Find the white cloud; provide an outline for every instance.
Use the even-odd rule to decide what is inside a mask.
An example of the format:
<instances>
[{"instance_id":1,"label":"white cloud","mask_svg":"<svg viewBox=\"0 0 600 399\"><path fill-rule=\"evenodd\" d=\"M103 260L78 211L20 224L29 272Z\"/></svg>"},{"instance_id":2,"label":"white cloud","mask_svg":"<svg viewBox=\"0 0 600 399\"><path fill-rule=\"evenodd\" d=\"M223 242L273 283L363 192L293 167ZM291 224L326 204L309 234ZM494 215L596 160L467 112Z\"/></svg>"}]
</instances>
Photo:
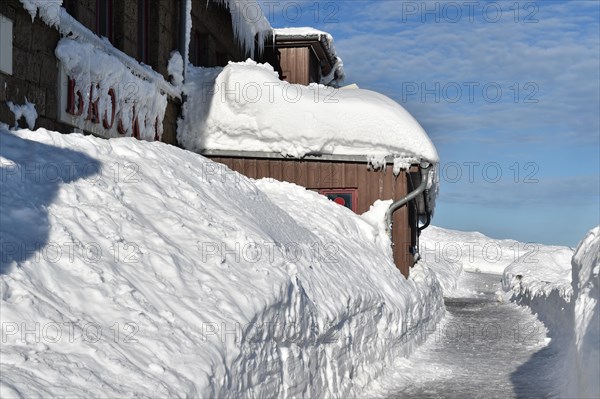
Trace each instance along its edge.
<instances>
[{"instance_id":1,"label":"white cloud","mask_svg":"<svg viewBox=\"0 0 600 399\"><path fill-rule=\"evenodd\" d=\"M455 97L441 95L441 101L436 103L431 94L422 102L422 89L416 95L405 97L405 106L416 115L433 137L449 130L463 133L482 129L521 130L529 133L533 130L547 130L546 136L560 136L569 131L568 139L597 144L599 134L598 105L600 101L600 38L596 10L586 2L577 2L541 4L536 16L538 23L515 23L511 15L495 23L488 23L481 18L470 23L465 17L458 23L439 23L403 22L402 8L394 1L380 1L370 5L362 4L363 12L351 21L337 26L337 47L344 59L349 82L356 82L363 87L381 91L402 102L403 98L402 89L413 83L433 90L438 82L441 88L454 82L464 87L462 99L454 104L449 101ZM488 103L479 88L491 82L502 89L501 102ZM468 82L478 82L473 103L468 100ZM539 101L534 104L523 102L532 99ZM347 2L354 7L359 7L359 3ZM507 8L513 3L501 3Z\"/></svg>"}]
</instances>

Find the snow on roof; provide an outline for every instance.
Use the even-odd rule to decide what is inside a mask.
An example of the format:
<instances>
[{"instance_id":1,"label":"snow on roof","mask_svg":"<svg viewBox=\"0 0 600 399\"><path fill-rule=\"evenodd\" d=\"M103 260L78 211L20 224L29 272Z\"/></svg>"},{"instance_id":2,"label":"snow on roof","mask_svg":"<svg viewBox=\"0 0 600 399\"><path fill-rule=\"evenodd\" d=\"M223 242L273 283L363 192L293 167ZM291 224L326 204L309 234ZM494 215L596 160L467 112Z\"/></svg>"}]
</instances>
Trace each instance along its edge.
<instances>
[{"instance_id":1,"label":"snow on roof","mask_svg":"<svg viewBox=\"0 0 600 399\"><path fill-rule=\"evenodd\" d=\"M338 56L335 48L333 36L329 33L310 27L293 27L291 28L277 28L273 30L274 42L278 38L281 40L296 40L300 39L309 40L316 40L322 43L333 66L332 75L333 80L337 71L337 78L341 80L345 77L342 59Z\"/></svg>"},{"instance_id":2,"label":"snow on roof","mask_svg":"<svg viewBox=\"0 0 600 399\"><path fill-rule=\"evenodd\" d=\"M283 36L306 37L312 37L316 36L319 37L324 36L328 38L328 40L332 40L332 36L328 33L311 27L288 27L286 28L277 28L273 29L274 33L278 36Z\"/></svg>"},{"instance_id":3,"label":"snow on roof","mask_svg":"<svg viewBox=\"0 0 600 399\"><path fill-rule=\"evenodd\" d=\"M184 119L179 122L178 139L185 148L198 152L209 150L261 152L267 152L300 158L310 154L319 154L353 156L365 156L375 165L385 163L385 157L394 157L410 163L417 163L423 160L435 163L439 161L437 151L426 133L416 120L400 105L384 95L368 90L341 90L321 85L302 86L281 81L271 66L249 60L242 63L230 63L226 68L190 68L183 91L188 96L183 108Z\"/></svg>"}]
</instances>

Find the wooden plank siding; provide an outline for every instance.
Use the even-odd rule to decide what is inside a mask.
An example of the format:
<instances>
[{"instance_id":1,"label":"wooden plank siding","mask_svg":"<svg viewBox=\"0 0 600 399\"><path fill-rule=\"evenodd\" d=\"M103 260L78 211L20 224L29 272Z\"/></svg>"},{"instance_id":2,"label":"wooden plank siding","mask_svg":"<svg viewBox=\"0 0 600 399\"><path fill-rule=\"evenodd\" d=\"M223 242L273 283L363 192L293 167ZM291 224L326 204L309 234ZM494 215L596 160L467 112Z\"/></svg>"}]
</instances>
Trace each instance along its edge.
<instances>
[{"instance_id":1,"label":"wooden plank siding","mask_svg":"<svg viewBox=\"0 0 600 399\"><path fill-rule=\"evenodd\" d=\"M361 214L369 210L370 206L378 199L386 200L390 199L397 200L405 196L410 190L409 186L408 173L404 172L394 177L393 166L389 165L383 170L373 170L365 163L268 159L212 157L214 161L223 163L230 168L251 178L259 179L267 177L282 181L288 181L305 187L312 190L343 189L357 189L358 193L357 204L357 213ZM416 216L409 206L404 206L395 212L393 228L394 246L393 251L395 264L404 275L408 276L410 268L415 264L410 250L416 244L415 239L417 235L416 228L412 228L410 223L416 221Z\"/></svg>"},{"instance_id":2,"label":"wooden plank siding","mask_svg":"<svg viewBox=\"0 0 600 399\"><path fill-rule=\"evenodd\" d=\"M286 81L303 85L310 85L310 50L308 46L304 47L300 47L280 48L281 56L281 68L284 80Z\"/></svg>"}]
</instances>

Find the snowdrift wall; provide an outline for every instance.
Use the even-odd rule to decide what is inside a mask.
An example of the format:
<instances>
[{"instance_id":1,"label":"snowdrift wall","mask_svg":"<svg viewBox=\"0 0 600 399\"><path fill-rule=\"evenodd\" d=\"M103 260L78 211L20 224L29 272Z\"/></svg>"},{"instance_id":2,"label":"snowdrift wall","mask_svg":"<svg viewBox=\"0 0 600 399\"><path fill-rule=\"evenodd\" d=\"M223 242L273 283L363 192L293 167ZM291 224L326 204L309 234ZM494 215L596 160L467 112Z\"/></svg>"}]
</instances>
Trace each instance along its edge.
<instances>
[{"instance_id":1,"label":"snowdrift wall","mask_svg":"<svg viewBox=\"0 0 600 399\"><path fill-rule=\"evenodd\" d=\"M600 397L600 381L598 377L600 373L600 306L599 302L600 296L600 226L588 233L579 246L572 260L573 272L573 287L577 294L575 306L575 345L574 349L576 361L577 377L576 383L571 384L569 394L580 397Z\"/></svg>"},{"instance_id":2,"label":"snowdrift wall","mask_svg":"<svg viewBox=\"0 0 600 399\"><path fill-rule=\"evenodd\" d=\"M110 140L42 131L0 132L1 185L0 198L2 260L0 274L2 345L0 396L4 397L59 396L100 397L148 396L157 397L344 396L358 394L397 357L409 353L432 323L437 323L443 312L442 284L452 285L456 270L436 264L437 274L424 262L415 268L410 281L403 278L393 264L389 243L380 226L367 222L383 208L377 207L364 219L316 194L292 185L267 180L256 183L198 155L160 143L141 142L130 138Z\"/></svg>"},{"instance_id":3,"label":"snowdrift wall","mask_svg":"<svg viewBox=\"0 0 600 399\"><path fill-rule=\"evenodd\" d=\"M600 309L599 305L600 233L600 226L587 233L570 260L567 251L552 248L537 255L540 261L536 268L518 261L506 268L503 278L504 289L513 292L513 299L519 303L530 307L549 329L549 334L552 339L550 346L558 357L552 380L556 383L561 397L596 398L600 396L600 387L598 377L600 370Z\"/></svg>"}]
</instances>

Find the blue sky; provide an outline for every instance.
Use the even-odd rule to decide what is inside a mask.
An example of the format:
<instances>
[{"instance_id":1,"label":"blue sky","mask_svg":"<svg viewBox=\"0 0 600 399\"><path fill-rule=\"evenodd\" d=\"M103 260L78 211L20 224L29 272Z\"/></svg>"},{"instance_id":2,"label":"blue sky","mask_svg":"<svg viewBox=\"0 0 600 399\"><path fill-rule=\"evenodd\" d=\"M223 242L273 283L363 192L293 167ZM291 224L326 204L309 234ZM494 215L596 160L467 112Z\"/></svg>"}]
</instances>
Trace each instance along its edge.
<instances>
[{"instance_id":1,"label":"blue sky","mask_svg":"<svg viewBox=\"0 0 600 399\"><path fill-rule=\"evenodd\" d=\"M494 238L513 238L522 241L575 246L588 230L600 223L600 1L400 1L302 1L262 0L265 13L274 27L311 26L328 31L334 36L338 53L343 58L347 75L346 84L356 83L362 88L379 91L395 99L414 115L431 137L441 157L441 190L433 224L458 230L479 231Z\"/></svg>"}]
</instances>

